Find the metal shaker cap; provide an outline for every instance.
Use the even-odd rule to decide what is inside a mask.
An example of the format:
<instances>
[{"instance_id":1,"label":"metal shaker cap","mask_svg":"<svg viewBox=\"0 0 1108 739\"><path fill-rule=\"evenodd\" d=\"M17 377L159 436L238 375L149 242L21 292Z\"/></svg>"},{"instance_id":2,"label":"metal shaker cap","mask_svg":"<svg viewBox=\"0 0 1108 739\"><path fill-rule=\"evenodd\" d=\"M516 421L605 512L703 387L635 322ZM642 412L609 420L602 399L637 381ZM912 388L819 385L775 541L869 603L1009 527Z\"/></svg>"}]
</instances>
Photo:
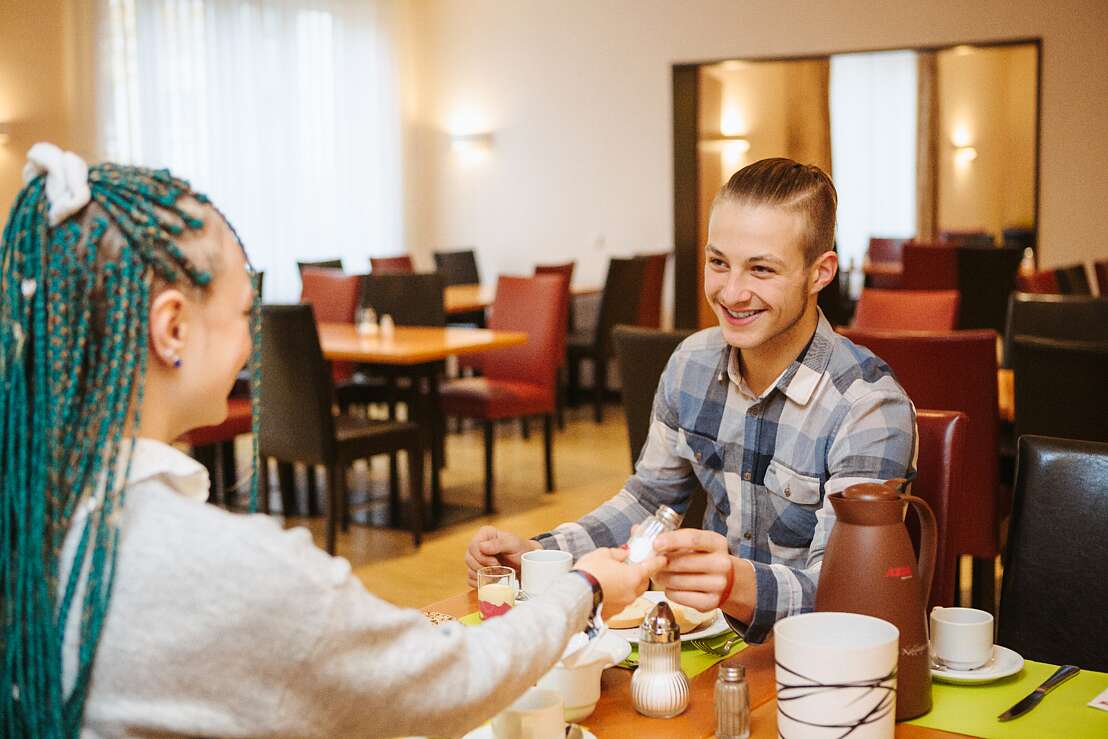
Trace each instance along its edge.
<instances>
[{"instance_id":1,"label":"metal shaker cap","mask_svg":"<svg viewBox=\"0 0 1108 739\"><path fill-rule=\"evenodd\" d=\"M644 643L670 643L680 641L680 628L672 611L667 602L661 601L651 610L642 623L640 641Z\"/></svg>"},{"instance_id":2,"label":"metal shaker cap","mask_svg":"<svg viewBox=\"0 0 1108 739\"><path fill-rule=\"evenodd\" d=\"M663 524L668 530L676 530L681 526L683 519L683 515L664 505L660 505L654 514Z\"/></svg>"},{"instance_id":3,"label":"metal shaker cap","mask_svg":"<svg viewBox=\"0 0 1108 739\"><path fill-rule=\"evenodd\" d=\"M718 679L727 682L740 682L745 680L745 666L736 659L732 658L725 661L720 664L717 675Z\"/></svg>"}]
</instances>

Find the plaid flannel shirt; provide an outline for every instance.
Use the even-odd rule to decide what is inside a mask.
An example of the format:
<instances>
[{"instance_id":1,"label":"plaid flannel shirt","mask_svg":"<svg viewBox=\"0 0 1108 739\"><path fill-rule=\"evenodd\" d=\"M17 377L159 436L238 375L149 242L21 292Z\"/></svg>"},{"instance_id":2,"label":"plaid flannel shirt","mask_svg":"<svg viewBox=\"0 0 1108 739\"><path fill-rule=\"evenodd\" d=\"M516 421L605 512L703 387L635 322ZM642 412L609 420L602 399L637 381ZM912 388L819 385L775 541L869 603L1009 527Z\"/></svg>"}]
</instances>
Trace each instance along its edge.
<instances>
[{"instance_id":1,"label":"plaid flannel shirt","mask_svg":"<svg viewBox=\"0 0 1108 739\"><path fill-rule=\"evenodd\" d=\"M912 466L916 447L915 410L887 365L868 350L837 334L822 315L810 344L761 396L754 396L740 376L737 351L726 344L719 328L706 329L687 338L670 357L655 396L650 430L634 473L616 496L582 518L535 537L544 548L567 550L578 556L597 547L617 547L628 541L631 528L663 504L684 513L698 484L706 490L708 503L702 527L725 535L732 554L753 562L756 578L756 605L750 625L728 619L753 644L763 641L777 619L812 610L824 549L836 516L826 496L857 482L880 481L907 475Z\"/></svg>"}]
</instances>

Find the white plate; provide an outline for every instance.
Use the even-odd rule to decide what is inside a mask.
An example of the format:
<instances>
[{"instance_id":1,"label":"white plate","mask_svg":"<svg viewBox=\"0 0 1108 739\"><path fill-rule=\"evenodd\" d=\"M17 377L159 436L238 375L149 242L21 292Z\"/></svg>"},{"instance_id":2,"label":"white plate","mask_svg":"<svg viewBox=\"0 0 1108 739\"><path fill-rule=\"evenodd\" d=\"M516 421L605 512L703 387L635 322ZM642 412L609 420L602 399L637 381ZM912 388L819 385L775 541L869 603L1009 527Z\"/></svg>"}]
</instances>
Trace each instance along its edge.
<instances>
[{"instance_id":1,"label":"white plate","mask_svg":"<svg viewBox=\"0 0 1108 739\"><path fill-rule=\"evenodd\" d=\"M698 630L681 635L681 641L687 641L715 636L727 632L730 628L721 611L716 608L716 618L711 624ZM640 627L623 629L610 629L611 633L621 636L629 642L637 644L639 640ZM643 596L655 603L666 600L663 591L646 591Z\"/></svg>"},{"instance_id":2,"label":"white plate","mask_svg":"<svg viewBox=\"0 0 1108 739\"><path fill-rule=\"evenodd\" d=\"M486 724L466 734L462 739L495 739L491 724ZM589 730L582 726L581 728L583 739L597 739L597 737Z\"/></svg>"},{"instance_id":3,"label":"white plate","mask_svg":"<svg viewBox=\"0 0 1108 739\"><path fill-rule=\"evenodd\" d=\"M957 670L932 666L931 671L932 677L938 681L960 684L973 684L990 682L1016 674L1023 668L1024 662L1022 656L1010 649L1000 645L994 645L992 658L984 666L971 670Z\"/></svg>"}]
</instances>

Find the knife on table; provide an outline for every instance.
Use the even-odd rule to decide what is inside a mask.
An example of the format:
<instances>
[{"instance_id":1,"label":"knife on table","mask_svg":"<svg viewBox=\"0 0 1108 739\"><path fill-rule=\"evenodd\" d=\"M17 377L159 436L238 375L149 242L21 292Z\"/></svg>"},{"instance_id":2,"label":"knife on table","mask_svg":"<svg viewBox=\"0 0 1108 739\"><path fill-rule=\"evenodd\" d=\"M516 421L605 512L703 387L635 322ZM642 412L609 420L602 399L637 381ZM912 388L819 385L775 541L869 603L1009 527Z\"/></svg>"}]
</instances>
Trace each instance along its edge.
<instances>
[{"instance_id":1,"label":"knife on table","mask_svg":"<svg viewBox=\"0 0 1108 739\"><path fill-rule=\"evenodd\" d=\"M1009 709L998 716L998 721L1007 721L1023 715L1038 705L1049 691L1079 673L1081 669L1072 665L1064 665L1057 670L1053 674L1031 693L1019 701Z\"/></svg>"}]
</instances>

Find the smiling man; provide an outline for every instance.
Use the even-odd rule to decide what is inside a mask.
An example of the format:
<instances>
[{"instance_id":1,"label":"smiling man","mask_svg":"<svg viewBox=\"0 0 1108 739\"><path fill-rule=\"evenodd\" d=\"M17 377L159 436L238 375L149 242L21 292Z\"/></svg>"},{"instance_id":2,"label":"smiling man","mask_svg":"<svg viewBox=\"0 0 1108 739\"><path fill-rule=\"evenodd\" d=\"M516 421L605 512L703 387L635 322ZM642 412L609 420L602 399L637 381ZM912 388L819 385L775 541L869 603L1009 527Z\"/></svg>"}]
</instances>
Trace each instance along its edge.
<instances>
[{"instance_id":1,"label":"smiling man","mask_svg":"<svg viewBox=\"0 0 1108 739\"><path fill-rule=\"evenodd\" d=\"M663 504L684 512L698 483L709 495L702 529L683 529L658 536L654 547L668 557L668 566L654 578L672 600L704 611L720 606L733 626L751 642L763 641L777 619L812 609L825 545L835 518L827 496L854 483L904 477L912 464L915 446L915 410L887 366L869 351L836 334L817 308L817 293L837 275L837 257L833 249L837 196L830 178L818 168L779 158L759 161L734 174L713 201L705 250L704 291L720 325L690 336L675 350L658 385L649 435L632 476L617 495L586 516L529 540L485 526L472 539L466 559L471 575L481 565L503 563L518 567L521 552L540 547L566 549L577 556L597 547L618 546L627 540L632 527Z\"/></svg>"}]
</instances>

